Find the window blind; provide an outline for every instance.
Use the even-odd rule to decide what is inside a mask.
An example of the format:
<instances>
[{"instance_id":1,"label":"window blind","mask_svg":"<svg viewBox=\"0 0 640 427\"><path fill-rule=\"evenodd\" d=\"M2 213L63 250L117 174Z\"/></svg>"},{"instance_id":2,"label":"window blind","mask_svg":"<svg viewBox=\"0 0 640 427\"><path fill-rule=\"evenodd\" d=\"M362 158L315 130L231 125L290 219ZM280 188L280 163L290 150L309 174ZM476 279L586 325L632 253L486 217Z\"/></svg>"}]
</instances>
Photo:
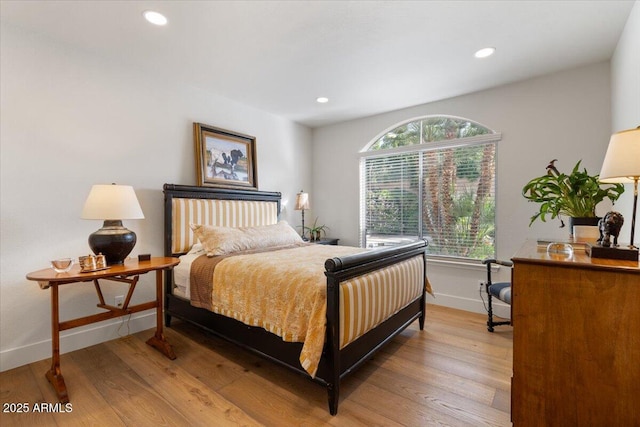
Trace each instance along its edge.
<instances>
[{"instance_id":1,"label":"window blind","mask_svg":"<svg viewBox=\"0 0 640 427\"><path fill-rule=\"evenodd\" d=\"M425 237L429 242L429 254L479 259L495 255L494 239L495 233L495 156L496 140L466 145L431 147L427 144L416 146L414 150L364 157L361 162L361 230L363 243L369 247L398 244L406 240Z\"/></svg>"},{"instance_id":2,"label":"window blind","mask_svg":"<svg viewBox=\"0 0 640 427\"><path fill-rule=\"evenodd\" d=\"M363 165L364 181L363 191L364 203L361 204L366 243L368 247L396 244L405 239L415 239L420 235L419 231L420 223L419 213L420 203L420 153L405 153L382 157L366 158Z\"/></svg>"}]
</instances>

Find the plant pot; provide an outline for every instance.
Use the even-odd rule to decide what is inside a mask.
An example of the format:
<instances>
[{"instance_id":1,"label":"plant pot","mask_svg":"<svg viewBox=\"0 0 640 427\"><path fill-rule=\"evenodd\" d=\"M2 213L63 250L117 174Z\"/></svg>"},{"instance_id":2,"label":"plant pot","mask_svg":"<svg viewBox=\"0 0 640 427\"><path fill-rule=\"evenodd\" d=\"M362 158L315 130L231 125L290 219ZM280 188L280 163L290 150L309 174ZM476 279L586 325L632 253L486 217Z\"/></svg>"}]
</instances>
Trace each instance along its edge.
<instances>
[{"instance_id":1,"label":"plant pot","mask_svg":"<svg viewBox=\"0 0 640 427\"><path fill-rule=\"evenodd\" d=\"M569 217L569 229L570 237L573 238L574 236L574 226L593 226L598 227L599 223L600 217Z\"/></svg>"}]
</instances>

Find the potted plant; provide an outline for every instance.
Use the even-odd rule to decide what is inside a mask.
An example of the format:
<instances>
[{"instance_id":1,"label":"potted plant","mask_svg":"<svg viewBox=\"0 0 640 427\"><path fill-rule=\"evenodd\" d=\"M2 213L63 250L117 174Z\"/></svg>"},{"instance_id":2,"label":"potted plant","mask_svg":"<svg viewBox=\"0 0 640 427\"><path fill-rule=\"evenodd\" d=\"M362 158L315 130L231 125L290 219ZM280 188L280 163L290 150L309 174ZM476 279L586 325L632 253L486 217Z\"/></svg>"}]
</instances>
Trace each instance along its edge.
<instances>
[{"instance_id":1,"label":"potted plant","mask_svg":"<svg viewBox=\"0 0 640 427\"><path fill-rule=\"evenodd\" d=\"M530 201L540 204L539 211L531 217L530 226L537 218L546 223L546 216L550 215L551 219L559 218L561 222L560 227L564 227L564 222L560 216L563 215L572 218L590 218L593 224L582 222L585 225L597 225L596 206L607 197L613 204L624 191L624 184L601 184L598 175L589 175L586 169L580 170L581 159L577 163L569 175L559 171L555 166L557 159L553 159L546 168L547 173L528 182L522 189L522 195ZM573 224L579 225L579 222L574 222Z\"/></svg>"},{"instance_id":2,"label":"potted plant","mask_svg":"<svg viewBox=\"0 0 640 427\"><path fill-rule=\"evenodd\" d=\"M323 234L326 235L326 230L330 228L325 225L317 225L317 218L318 220L317 216L315 219L312 227L304 227L304 230L309 232L309 237L310 241L320 240Z\"/></svg>"}]
</instances>

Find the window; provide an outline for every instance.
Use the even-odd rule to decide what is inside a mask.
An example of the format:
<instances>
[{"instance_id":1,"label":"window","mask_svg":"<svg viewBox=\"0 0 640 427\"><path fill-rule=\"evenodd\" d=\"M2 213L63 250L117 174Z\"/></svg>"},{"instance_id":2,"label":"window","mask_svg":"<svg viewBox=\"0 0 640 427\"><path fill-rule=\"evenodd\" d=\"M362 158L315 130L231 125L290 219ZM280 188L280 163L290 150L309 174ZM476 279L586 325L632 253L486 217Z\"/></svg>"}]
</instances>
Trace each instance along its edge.
<instances>
[{"instance_id":1,"label":"window","mask_svg":"<svg viewBox=\"0 0 640 427\"><path fill-rule=\"evenodd\" d=\"M429 255L477 259L495 256L495 166L496 144L500 139L500 135L470 120L447 116L429 116L402 124L387 132L369 144L361 156L361 240L364 247L392 245L419 238L429 240Z\"/></svg>"}]
</instances>

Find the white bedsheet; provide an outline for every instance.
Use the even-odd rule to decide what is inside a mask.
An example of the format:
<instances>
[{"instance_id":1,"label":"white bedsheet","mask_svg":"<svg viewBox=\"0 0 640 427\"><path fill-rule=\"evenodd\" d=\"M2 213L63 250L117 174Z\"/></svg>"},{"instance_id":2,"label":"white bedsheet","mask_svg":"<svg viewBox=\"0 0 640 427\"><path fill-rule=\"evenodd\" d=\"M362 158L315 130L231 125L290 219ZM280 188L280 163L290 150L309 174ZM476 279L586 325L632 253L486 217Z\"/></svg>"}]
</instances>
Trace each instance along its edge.
<instances>
[{"instance_id":1,"label":"white bedsheet","mask_svg":"<svg viewBox=\"0 0 640 427\"><path fill-rule=\"evenodd\" d=\"M195 260L195 259L204 254L204 250L200 244L195 244L187 254L179 257L180 263L174 269L174 282L175 286L173 290L174 295L182 297L186 299L190 299L190 273L191 265Z\"/></svg>"}]
</instances>

